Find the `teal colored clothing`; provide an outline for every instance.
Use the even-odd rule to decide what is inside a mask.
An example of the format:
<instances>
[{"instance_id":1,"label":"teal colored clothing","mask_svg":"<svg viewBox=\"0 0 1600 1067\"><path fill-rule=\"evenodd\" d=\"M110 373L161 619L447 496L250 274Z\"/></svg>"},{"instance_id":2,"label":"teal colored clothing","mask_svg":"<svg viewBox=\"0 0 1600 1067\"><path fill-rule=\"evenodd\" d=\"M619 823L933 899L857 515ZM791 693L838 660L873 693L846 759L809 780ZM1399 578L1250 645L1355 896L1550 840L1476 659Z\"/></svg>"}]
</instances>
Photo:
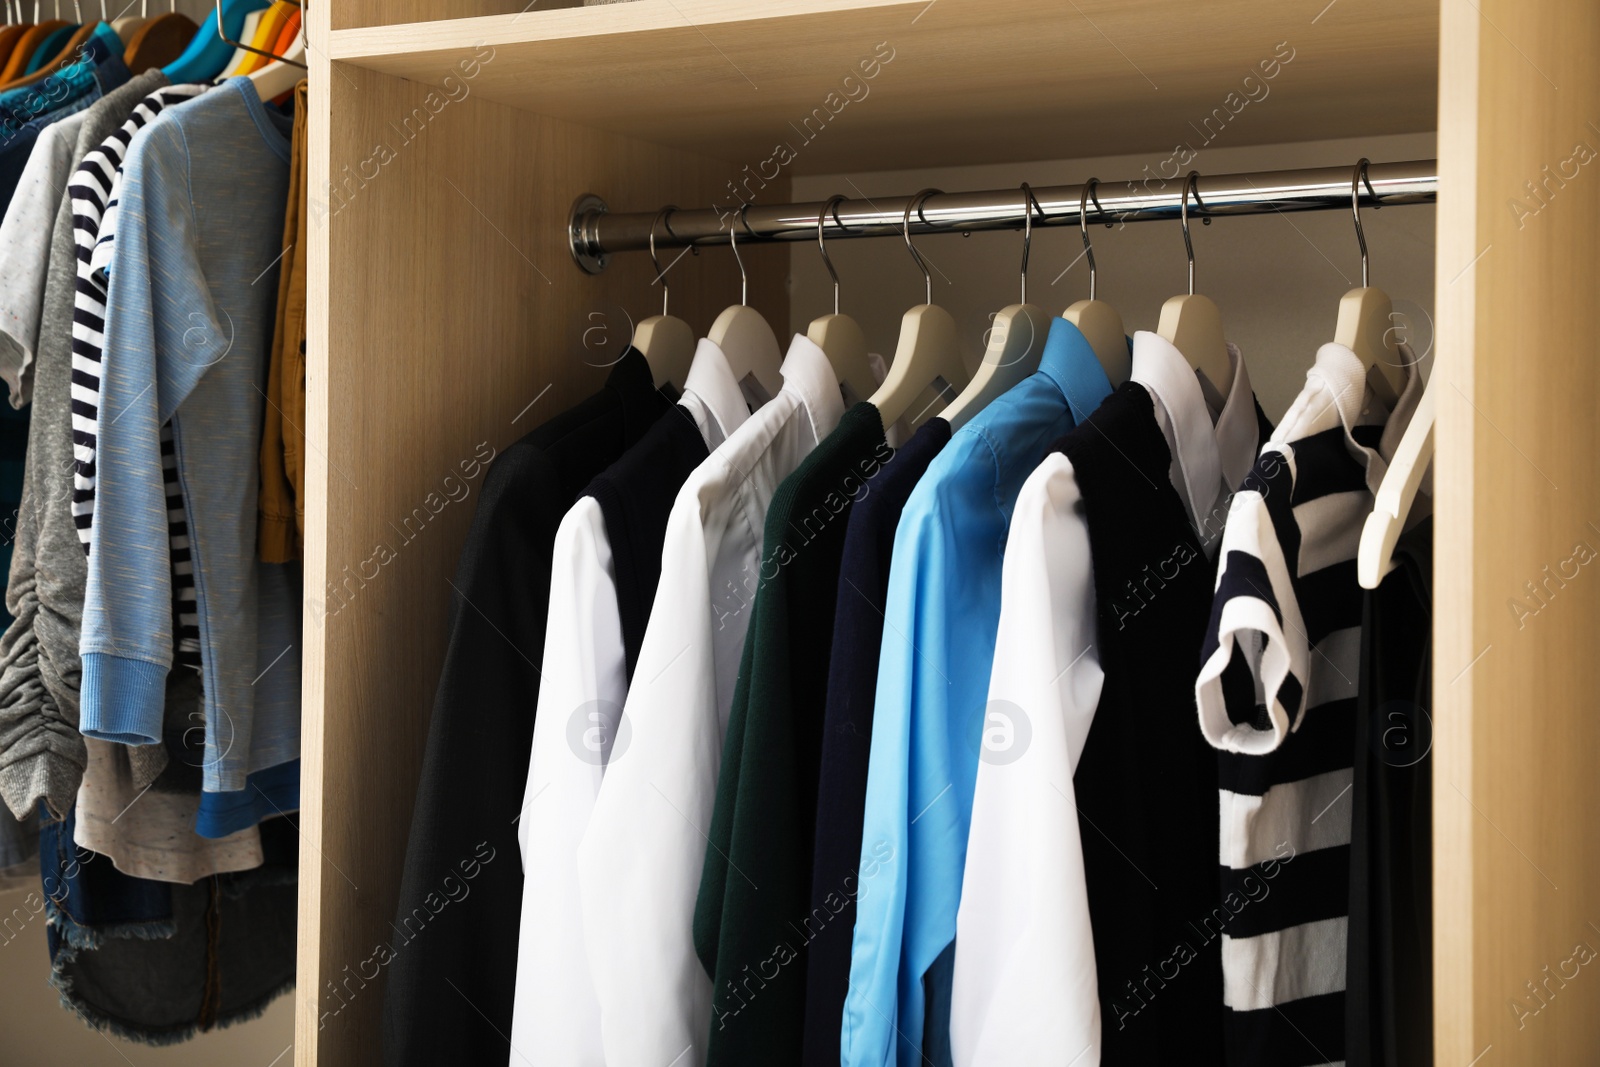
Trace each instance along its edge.
<instances>
[{"instance_id":1,"label":"teal colored clothing","mask_svg":"<svg viewBox=\"0 0 1600 1067\"><path fill-rule=\"evenodd\" d=\"M79 24L69 24L53 32L36 48L24 71L24 75L34 74L57 56L81 27Z\"/></svg>"},{"instance_id":2,"label":"teal colored clothing","mask_svg":"<svg viewBox=\"0 0 1600 1067\"><path fill-rule=\"evenodd\" d=\"M124 49L121 40L108 24L102 22L95 29L74 62L35 84L0 92L0 111L6 114L7 131L81 97L98 85L103 90L110 88L96 78L98 66L114 59L119 67ZM118 85L129 77L124 66Z\"/></svg>"},{"instance_id":3,"label":"teal colored clothing","mask_svg":"<svg viewBox=\"0 0 1600 1067\"><path fill-rule=\"evenodd\" d=\"M904 507L894 540L873 720L849 986L841 1028L841 1063L847 1067L941 1067L948 1062L949 953L955 932L977 768L1000 610L1002 562L1012 510L1022 485L1057 438L1088 417L1112 389L1089 344L1075 326L1058 317L1052 323L1040 369L977 413L933 460ZM924 1029L931 1038L924 1061Z\"/></svg>"},{"instance_id":4,"label":"teal colored clothing","mask_svg":"<svg viewBox=\"0 0 1600 1067\"><path fill-rule=\"evenodd\" d=\"M289 763L299 756L300 621L298 577L282 565L260 564L256 557L257 460L290 164L289 120L263 106L248 78L234 78L198 98L163 112L135 139L125 165L107 309L98 432L97 515L90 549L82 641L81 730L89 736L131 744L160 743L166 678L173 662L175 638L166 498L160 456L160 425L171 418L195 575L201 644L206 750L202 787L210 795L262 791L249 776ZM279 771L259 808L288 810L297 803L298 775ZM253 822L252 809L219 797L221 807Z\"/></svg>"}]
</instances>

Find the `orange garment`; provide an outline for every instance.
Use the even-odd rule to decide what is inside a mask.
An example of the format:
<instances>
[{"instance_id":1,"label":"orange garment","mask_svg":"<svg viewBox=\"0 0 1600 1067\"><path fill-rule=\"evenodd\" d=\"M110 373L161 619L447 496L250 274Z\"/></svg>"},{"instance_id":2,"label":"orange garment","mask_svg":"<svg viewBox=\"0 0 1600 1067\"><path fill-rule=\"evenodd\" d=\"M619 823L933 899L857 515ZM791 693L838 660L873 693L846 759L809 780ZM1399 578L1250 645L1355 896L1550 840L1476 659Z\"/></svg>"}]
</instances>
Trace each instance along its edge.
<instances>
[{"instance_id":1,"label":"orange garment","mask_svg":"<svg viewBox=\"0 0 1600 1067\"><path fill-rule=\"evenodd\" d=\"M258 550L262 562L277 563L298 559L303 551L304 527L305 463L307 250L306 245L307 194L307 152L306 145L307 81L301 80L294 91L295 111L292 139L290 181L283 240L288 249L281 260L276 318L268 371L267 402L259 462L261 482L258 504Z\"/></svg>"},{"instance_id":2,"label":"orange garment","mask_svg":"<svg viewBox=\"0 0 1600 1067\"><path fill-rule=\"evenodd\" d=\"M283 0L276 0L269 8L262 12L254 34L246 43L252 48L264 51L272 51L284 25L296 8ZM247 52L246 57L235 72L236 75L246 75L265 66L270 60L254 52Z\"/></svg>"}]
</instances>

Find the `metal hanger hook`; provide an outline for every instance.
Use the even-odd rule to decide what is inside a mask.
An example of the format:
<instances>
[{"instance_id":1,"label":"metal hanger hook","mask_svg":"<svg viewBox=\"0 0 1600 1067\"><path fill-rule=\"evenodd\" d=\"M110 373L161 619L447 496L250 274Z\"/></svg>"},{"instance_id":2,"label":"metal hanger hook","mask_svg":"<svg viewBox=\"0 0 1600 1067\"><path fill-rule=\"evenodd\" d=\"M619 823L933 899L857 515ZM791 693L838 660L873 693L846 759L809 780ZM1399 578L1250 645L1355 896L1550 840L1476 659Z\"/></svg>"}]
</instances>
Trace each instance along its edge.
<instances>
[{"instance_id":1,"label":"metal hanger hook","mask_svg":"<svg viewBox=\"0 0 1600 1067\"><path fill-rule=\"evenodd\" d=\"M649 237L649 254L656 273L654 280L662 286L663 292L662 317L668 316L668 308L669 288L666 279L666 271L662 269L657 256L655 241L656 226L677 209L675 205L668 205L663 207L652 222Z\"/></svg>"},{"instance_id":2,"label":"metal hanger hook","mask_svg":"<svg viewBox=\"0 0 1600 1067\"><path fill-rule=\"evenodd\" d=\"M817 221L817 239L820 253L825 266L832 280L834 314L838 316L840 304L839 300L840 284L838 275L826 248L824 236L825 219L832 213L835 224L842 230L846 229L838 217L836 209L838 205L848 199L842 195L834 195L827 202L819 213Z\"/></svg>"},{"instance_id":3,"label":"metal hanger hook","mask_svg":"<svg viewBox=\"0 0 1600 1067\"><path fill-rule=\"evenodd\" d=\"M1192 170L1187 174L1180 210L1180 217L1188 264L1188 294L1195 295L1195 261L1190 232L1188 202L1192 191L1197 208L1203 208L1203 203L1200 199L1198 191L1198 171Z\"/></svg>"},{"instance_id":4,"label":"metal hanger hook","mask_svg":"<svg viewBox=\"0 0 1600 1067\"><path fill-rule=\"evenodd\" d=\"M1023 182L1020 187L1024 195L1024 207L1025 211L1023 252L1021 266L1020 303L1027 304L1027 275L1031 242L1031 233L1034 210L1037 209L1042 220L1046 217L1028 183Z\"/></svg>"},{"instance_id":5,"label":"metal hanger hook","mask_svg":"<svg viewBox=\"0 0 1600 1067\"><path fill-rule=\"evenodd\" d=\"M748 306L748 278L745 266L737 249L736 232L734 227L730 222L730 245L738 265L741 277L741 306ZM738 217L738 224L745 227L749 233L745 218L750 203L746 202L741 208Z\"/></svg>"},{"instance_id":6,"label":"metal hanger hook","mask_svg":"<svg viewBox=\"0 0 1600 1067\"><path fill-rule=\"evenodd\" d=\"M924 259L911 240L909 229L909 221L912 210L916 209L920 220L927 222L921 211L922 204L928 197L942 193L942 189L928 188L916 193L908 200L903 217L903 236L908 249L916 265L925 278L926 303L931 304L931 275Z\"/></svg>"},{"instance_id":7,"label":"metal hanger hook","mask_svg":"<svg viewBox=\"0 0 1600 1067\"><path fill-rule=\"evenodd\" d=\"M1377 195L1371 183L1368 174L1369 159L1363 156L1355 166L1352 176L1351 199L1355 228L1361 255L1362 275L1362 287L1367 288L1369 283L1368 262L1368 249L1360 214L1360 184L1365 183L1368 191L1376 201Z\"/></svg>"},{"instance_id":8,"label":"metal hanger hook","mask_svg":"<svg viewBox=\"0 0 1600 1067\"><path fill-rule=\"evenodd\" d=\"M1096 190L1099 180L1095 177L1089 177L1083 186L1080 195L1080 207L1079 218L1081 234L1089 269L1089 299L1093 302L1097 297L1097 267L1087 226L1087 203L1093 197L1097 214L1105 214L1098 201Z\"/></svg>"}]
</instances>

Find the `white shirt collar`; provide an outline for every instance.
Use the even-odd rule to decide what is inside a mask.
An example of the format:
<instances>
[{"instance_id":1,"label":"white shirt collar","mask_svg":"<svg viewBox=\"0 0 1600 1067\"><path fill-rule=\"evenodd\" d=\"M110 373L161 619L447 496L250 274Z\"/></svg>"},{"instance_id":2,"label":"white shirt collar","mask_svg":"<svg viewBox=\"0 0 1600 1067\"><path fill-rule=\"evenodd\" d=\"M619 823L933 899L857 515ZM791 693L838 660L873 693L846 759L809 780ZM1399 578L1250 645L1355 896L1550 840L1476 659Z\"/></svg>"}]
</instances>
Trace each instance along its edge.
<instances>
[{"instance_id":1,"label":"white shirt collar","mask_svg":"<svg viewBox=\"0 0 1600 1067\"><path fill-rule=\"evenodd\" d=\"M710 340L702 338L698 343L685 383L684 400L698 400L699 404L683 403L693 416L709 450L713 450L749 418L750 411L738 382L734 378L725 356L718 345Z\"/></svg>"},{"instance_id":2,"label":"white shirt collar","mask_svg":"<svg viewBox=\"0 0 1600 1067\"><path fill-rule=\"evenodd\" d=\"M1163 410L1170 430L1174 464L1181 474L1182 486L1174 485L1184 493L1192 520L1209 513L1221 493L1240 485L1253 464L1258 443L1253 393L1241 353L1231 342L1227 345L1233 381L1215 424L1195 370L1174 346L1154 332L1137 331L1134 335L1131 378L1146 387Z\"/></svg>"},{"instance_id":3,"label":"white shirt collar","mask_svg":"<svg viewBox=\"0 0 1600 1067\"><path fill-rule=\"evenodd\" d=\"M1368 486L1373 492L1377 491L1392 456L1419 402L1425 385L1418 360L1410 346L1400 344L1400 353L1405 362L1405 384L1392 409L1385 409L1368 384L1368 371L1356 354L1346 346L1331 342L1319 346L1314 366L1307 377L1320 379L1337 411L1351 445L1361 451L1366 462ZM1376 450L1360 445L1352 433L1358 424L1382 424L1381 438Z\"/></svg>"},{"instance_id":4,"label":"white shirt collar","mask_svg":"<svg viewBox=\"0 0 1600 1067\"><path fill-rule=\"evenodd\" d=\"M838 379L822 349L803 335L796 333L793 338L780 370L784 380L783 390L796 394L809 415L816 441L821 441L835 428L845 410Z\"/></svg>"}]
</instances>

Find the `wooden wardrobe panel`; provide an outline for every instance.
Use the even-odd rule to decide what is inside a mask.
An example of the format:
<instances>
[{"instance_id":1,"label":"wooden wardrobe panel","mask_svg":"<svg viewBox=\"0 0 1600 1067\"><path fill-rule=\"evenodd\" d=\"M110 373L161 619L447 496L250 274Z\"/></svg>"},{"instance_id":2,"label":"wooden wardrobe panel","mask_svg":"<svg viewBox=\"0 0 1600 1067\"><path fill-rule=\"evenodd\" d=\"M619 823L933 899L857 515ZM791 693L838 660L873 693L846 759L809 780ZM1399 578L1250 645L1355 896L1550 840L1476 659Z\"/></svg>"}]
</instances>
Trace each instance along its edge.
<instances>
[{"instance_id":1,"label":"wooden wardrobe panel","mask_svg":"<svg viewBox=\"0 0 1600 1067\"><path fill-rule=\"evenodd\" d=\"M484 95L532 110L749 165L754 173L773 163L775 144L786 143L795 158L777 164L792 173L820 173L1151 152L1149 172L1127 177L1155 182L1184 174L1192 154L1173 151L1181 143L1204 158L1204 148L1431 130L1436 113L1438 8L1431 0L1338 0L1325 6L1222 0L1198 8L1188 0L935 0L640 0L625 4L345 31L332 40L334 57L426 82L483 41L502 55L483 75Z\"/></svg>"},{"instance_id":2,"label":"wooden wardrobe panel","mask_svg":"<svg viewBox=\"0 0 1600 1067\"><path fill-rule=\"evenodd\" d=\"M415 788L445 644L452 574L483 480L463 477L459 466L486 445L498 450L598 387L631 333L630 321L660 311L648 256L620 255L602 276L586 276L571 262L565 239L568 206L582 192L597 192L621 210L709 202L732 174L733 166L592 131L462 95L446 102L428 86L317 59L313 75L329 92L314 97L311 172L306 643L297 1064L333 1067L378 1064L383 975L362 984L349 975L371 971L375 946L389 941ZM732 255L721 249L685 256L671 272L673 310L701 332L740 292ZM773 323L787 324L787 248L750 249L751 300Z\"/></svg>"},{"instance_id":3,"label":"wooden wardrobe panel","mask_svg":"<svg viewBox=\"0 0 1600 1067\"><path fill-rule=\"evenodd\" d=\"M540 13L555 9L582 6L582 0L488 0L338 0L330 5L334 29L383 26L441 19L461 19L505 14Z\"/></svg>"},{"instance_id":4,"label":"wooden wardrobe panel","mask_svg":"<svg viewBox=\"0 0 1600 1067\"><path fill-rule=\"evenodd\" d=\"M1600 363L1595 356L1595 314L1600 305L1600 149L1600 8L1586 0L1450 2L1443 4L1437 265L1438 355L1436 638L1434 681L1435 956L1437 1064L1590 1064L1600 1057L1600 950L1600 648Z\"/></svg>"}]
</instances>

